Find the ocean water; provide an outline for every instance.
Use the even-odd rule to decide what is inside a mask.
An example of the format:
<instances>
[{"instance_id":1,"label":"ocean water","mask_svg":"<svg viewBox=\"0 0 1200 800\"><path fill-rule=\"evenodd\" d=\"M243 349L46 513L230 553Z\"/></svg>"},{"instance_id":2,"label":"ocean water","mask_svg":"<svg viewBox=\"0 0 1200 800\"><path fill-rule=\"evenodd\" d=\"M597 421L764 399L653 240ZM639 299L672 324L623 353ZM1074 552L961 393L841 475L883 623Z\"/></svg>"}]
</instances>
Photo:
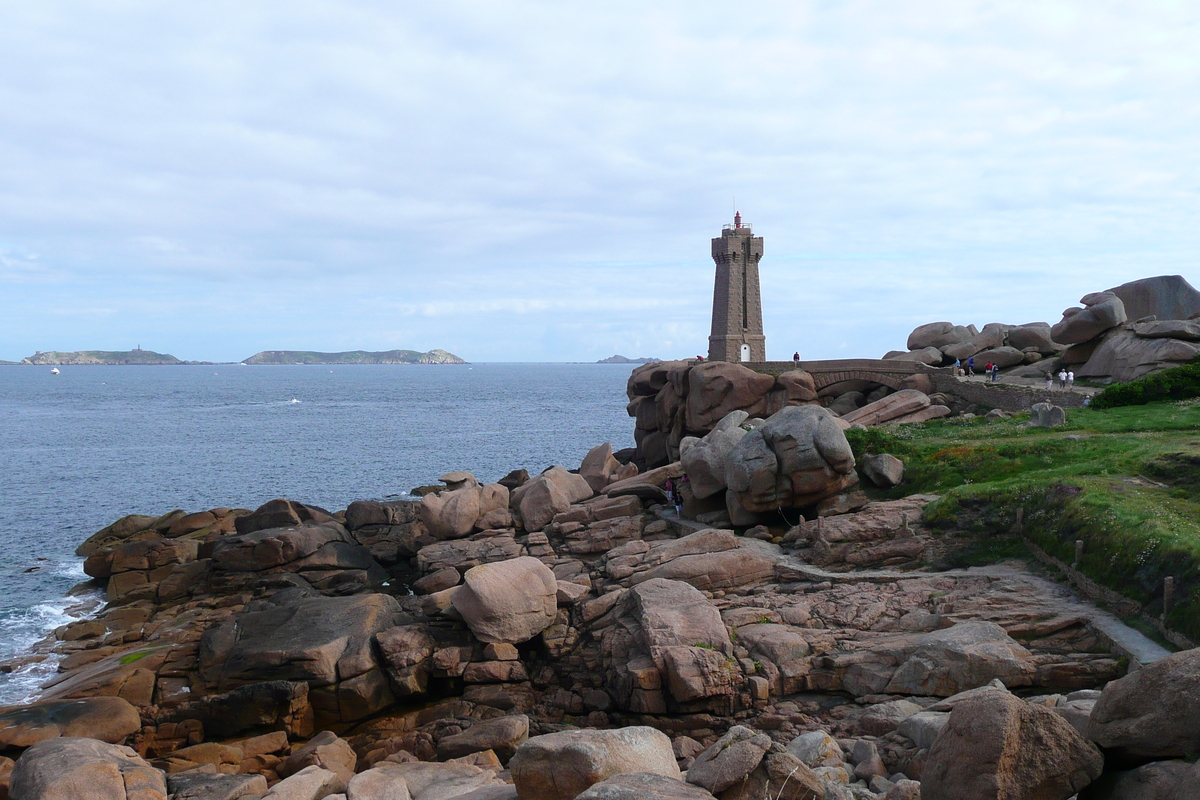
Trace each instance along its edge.
<instances>
[{"instance_id":1,"label":"ocean water","mask_svg":"<svg viewBox=\"0 0 1200 800\"><path fill-rule=\"evenodd\" d=\"M86 577L73 550L88 536L127 513L161 514L180 507L188 512L223 506L252 508L280 496L338 511L356 499L399 497L451 470L466 469L488 483L521 466L535 474L553 463L576 469L589 448L608 440L615 450L633 445L633 421L624 414L629 366L578 364L476 364L465 366L194 366L62 367L59 376L42 367L0 367L0 660L22 653L57 626L95 609L97 594L65 595ZM0 705L29 698L54 662L0 676Z\"/></svg>"}]
</instances>

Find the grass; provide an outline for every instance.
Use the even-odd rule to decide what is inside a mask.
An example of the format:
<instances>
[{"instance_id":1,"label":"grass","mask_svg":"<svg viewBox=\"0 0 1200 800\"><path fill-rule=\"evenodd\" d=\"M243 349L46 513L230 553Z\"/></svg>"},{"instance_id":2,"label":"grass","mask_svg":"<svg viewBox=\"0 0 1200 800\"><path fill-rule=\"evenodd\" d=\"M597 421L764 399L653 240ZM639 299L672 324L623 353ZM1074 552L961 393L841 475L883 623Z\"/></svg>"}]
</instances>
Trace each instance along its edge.
<instances>
[{"instance_id":1,"label":"grass","mask_svg":"<svg viewBox=\"0 0 1200 800\"><path fill-rule=\"evenodd\" d=\"M886 451L906 461L905 480L899 488L871 492L879 498L898 497L920 491L944 495L927 509L927 523L937 531L970 535L977 540L955 557L956 565L985 564L1018 554L1024 547L1013 533L1021 509L1021 533L1067 564L1074 561L1076 539L1085 542L1079 569L1090 578L1142 603L1149 614L1161 612L1163 577L1175 576L1175 603L1166 617L1169 627L1200 639L1200 402L1183 401L1114 408L1068 410L1067 425L1053 430L1022 427L1028 416L998 421L947 419L923 424L847 431L855 456Z\"/></svg>"}]
</instances>

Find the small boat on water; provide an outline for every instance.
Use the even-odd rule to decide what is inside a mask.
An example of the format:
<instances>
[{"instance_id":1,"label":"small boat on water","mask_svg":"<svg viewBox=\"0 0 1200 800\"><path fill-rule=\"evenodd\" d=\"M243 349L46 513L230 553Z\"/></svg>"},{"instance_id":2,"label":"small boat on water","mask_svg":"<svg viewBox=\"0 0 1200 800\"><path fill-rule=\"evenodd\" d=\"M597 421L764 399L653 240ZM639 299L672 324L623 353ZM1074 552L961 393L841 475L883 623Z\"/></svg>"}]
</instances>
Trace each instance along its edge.
<instances>
[{"instance_id":1,"label":"small boat on water","mask_svg":"<svg viewBox=\"0 0 1200 800\"><path fill-rule=\"evenodd\" d=\"M52 374L56 375L60 374L60 370L56 367L53 367L51 371Z\"/></svg>"}]
</instances>

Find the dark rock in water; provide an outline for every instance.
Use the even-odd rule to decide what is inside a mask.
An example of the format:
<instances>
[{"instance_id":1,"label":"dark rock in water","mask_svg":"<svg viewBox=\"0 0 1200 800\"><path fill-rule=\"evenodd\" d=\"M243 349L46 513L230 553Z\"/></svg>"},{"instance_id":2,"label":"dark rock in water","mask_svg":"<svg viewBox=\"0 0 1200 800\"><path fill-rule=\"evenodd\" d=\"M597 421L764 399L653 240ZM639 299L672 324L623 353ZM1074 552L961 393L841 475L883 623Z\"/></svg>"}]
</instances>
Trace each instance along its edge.
<instances>
[{"instance_id":1,"label":"dark rock in water","mask_svg":"<svg viewBox=\"0 0 1200 800\"><path fill-rule=\"evenodd\" d=\"M96 697L76 700L51 700L0 710L0 749L28 747L40 741L60 737L87 737L114 744L124 743L125 738L141 729L141 724L137 711L130 703L120 697Z\"/></svg>"},{"instance_id":2,"label":"dark rock in water","mask_svg":"<svg viewBox=\"0 0 1200 800\"><path fill-rule=\"evenodd\" d=\"M36 743L23 753L12 772L8 795L16 800L47 798L119 798L134 797L138 800L167 800L167 789L164 775L141 758L132 749L87 738L55 738Z\"/></svg>"}]
</instances>

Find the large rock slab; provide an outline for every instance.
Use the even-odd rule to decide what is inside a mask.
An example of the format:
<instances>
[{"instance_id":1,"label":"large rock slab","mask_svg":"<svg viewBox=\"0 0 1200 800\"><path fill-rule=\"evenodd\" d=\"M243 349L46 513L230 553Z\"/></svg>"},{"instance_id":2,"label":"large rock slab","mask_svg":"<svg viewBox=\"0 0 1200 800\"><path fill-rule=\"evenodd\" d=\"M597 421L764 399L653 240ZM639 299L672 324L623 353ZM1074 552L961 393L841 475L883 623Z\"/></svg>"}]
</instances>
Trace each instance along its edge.
<instances>
[{"instance_id":1,"label":"large rock slab","mask_svg":"<svg viewBox=\"0 0 1200 800\"><path fill-rule=\"evenodd\" d=\"M901 662L892 675L884 691L888 693L946 697L986 684L997 677L1008 685L1026 685L1034 672L1031 654L995 623L983 621L970 621L918 636L913 643L902 650Z\"/></svg>"},{"instance_id":2,"label":"large rock slab","mask_svg":"<svg viewBox=\"0 0 1200 800\"><path fill-rule=\"evenodd\" d=\"M1200 725L1195 724L1200 717L1200 648L1173 654L1107 684L1093 709L1088 726L1088 736L1101 746L1127 758L1145 759L1182 757L1200 752Z\"/></svg>"},{"instance_id":3,"label":"large rock slab","mask_svg":"<svg viewBox=\"0 0 1200 800\"><path fill-rule=\"evenodd\" d=\"M1078 377L1102 381L1124 382L1190 361L1200 354L1200 344L1173 338L1144 338L1132 330L1118 329L1110 332L1101 340L1085 364L1076 371Z\"/></svg>"},{"instance_id":4,"label":"large rock slab","mask_svg":"<svg viewBox=\"0 0 1200 800\"><path fill-rule=\"evenodd\" d=\"M452 602L475 636L484 642L517 644L529 640L547 628L553 621L557 612L557 581L551 569L537 559L526 556L507 561L473 567L465 572L463 585L455 591Z\"/></svg>"},{"instance_id":5,"label":"large rock slab","mask_svg":"<svg viewBox=\"0 0 1200 800\"><path fill-rule=\"evenodd\" d=\"M1129 319L1136 320L1153 315L1159 320L1184 320L1200 313L1200 292L1194 288L1180 275L1169 275L1135 280L1107 290L1121 300Z\"/></svg>"},{"instance_id":6,"label":"large rock slab","mask_svg":"<svg viewBox=\"0 0 1200 800\"><path fill-rule=\"evenodd\" d=\"M844 421L852 424L875 425L908 415L927 407L931 404L928 395L914 389L905 389L866 405L841 417Z\"/></svg>"},{"instance_id":7,"label":"large rock slab","mask_svg":"<svg viewBox=\"0 0 1200 800\"><path fill-rule=\"evenodd\" d=\"M906 346L909 351L918 350L929 347L940 348L964 342L972 338L976 333L971 327L957 326L950 322L943 321L924 324L917 327L909 334Z\"/></svg>"},{"instance_id":8,"label":"large rock slab","mask_svg":"<svg viewBox=\"0 0 1200 800\"><path fill-rule=\"evenodd\" d=\"M934 742L921 773L921 795L924 800L995 800L999 798L1040 798L1066 800L1099 776L1105 762L1099 750L1075 731L1073 727L1050 709L1028 703L1004 691L988 691L966 699L956 705L945 728Z\"/></svg>"},{"instance_id":9,"label":"large rock slab","mask_svg":"<svg viewBox=\"0 0 1200 800\"><path fill-rule=\"evenodd\" d=\"M686 400L686 430L701 432L709 431L723 418L732 411L741 410L752 416L762 416L767 412L767 396L776 383L774 377L753 371L736 363L714 361L696 365L688 371L688 386Z\"/></svg>"},{"instance_id":10,"label":"large rock slab","mask_svg":"<svg viewBox=\"0 0 1200 800\"><path fill-rule=\"evenodd\" d=\"M172 774L167 779L171 800L244 800L261 797L268 792L267 780L261 775L228 775L216 773L192 772Z\"/></svg>"},{"instance_id":11,"label":"large rock slab","mask_svg":"<svg viewBox=\"0 0 1200 800\"><path fill-rule=\"evenodd\" d=\"M682 777L674 756L670 739L660 731L643 725L610 730L569 730L530 738L518 748L509 765L519 797L540 800L573 800L593 785L613 776L625 773L651 773L678 780Z\"/></svg>"},{"instance_id":12,"label":"large rock slab","mask_svg":"<svg viewBox=\"0 0 1200 800\"><path fill-rule=\"evenodd\" d=\"M14 800L81 800L167 800L167 787L163 773L152 767L130 748L106 743L90 738L62 737L40 741L28 748L17 761L12 773L9 794Z\"/></svg>"},{"instance_id":13,"label":"large rock slab","mask_svg":"<svg viewBox=\"0 0 1200 800\"><path fill-rule=\"evenodd\" d=\"M1085 308L1069 308L1064 311L1062 320L1052 327L1051 336L1054 341L1063 344L1072 344L1086 342L1113 328L1126 322L1128 318L1122 300L1116 295L1110 292L1100 292L1087 295L1080 300Z\"/></svg>"},{"instance_id":14,"label":"large rock slab","mask_svg":"<svg viewBox=\"0 0 1200 800\"><path fill-rule=\"evenodd\" d=\"M230 620L203 633L199 656L199 675L207 686L218 691L265 681L306 681L310 686L310 701L328 722L347 722L363 718L385 707L393 699L384 674L375 657L372 641L375 634L402 622L399 606L391 596L378 594L331 598L306 596L293 590L285 590L264 601L250 603Z\"/></svg>"},{"instance_id":15,"label":"large rock slab","mask_svg":"<svg viewBox=\"0 0 1200 800\"><path fill-rule=\"evenodd\" d=\"M811 506L857 482L853 455L844 433L831 413L818 406L806 405L783 408L758 427L746 434L730 452L726 460L727 507L735 525L745 520L745 516L770 512L782 508L802 508Z\"/></svg>"},{"instance_id":16,"label":"large rock slab","mask_svg":"<svg viewBox=\"0 0 1200 800\"><path fill-rule=\"evenodd\" d=\"M0 710L0 749L28 747L40 741L60 737L86 737L114 744L123 743L126 737L142 729L138 711L127 701L118 697L93 697L82 699L45 701Z\"/></svg>"},{"instance_id":17,"label":"large rock slab","mask_svg":"<svg viewBox=\"0 0 1200 800\"><path fill-rule=\"evenodd\" d=\"M1051 333L1051 326L1045 321L1010 327L1006 332L1006 344L1021 351L1035 349L1042 354L1051 354L1062 350L1062 346L1053 340Z\"/></svg>"},{"instance_id":18,"label":"large rock slab","mask_svg":"<svg viewBox=\"0 0 1200 800\"><path fill-rule=\"evenodd\" d=\"M508 762L514 754L518 746L529 738L529 719L525 714L510 715L475 723L461 733L445 737L437 743L437 756L442 759L458 758L482 751L492 750L503 764Z\"/></svg>"}]
</instances>

